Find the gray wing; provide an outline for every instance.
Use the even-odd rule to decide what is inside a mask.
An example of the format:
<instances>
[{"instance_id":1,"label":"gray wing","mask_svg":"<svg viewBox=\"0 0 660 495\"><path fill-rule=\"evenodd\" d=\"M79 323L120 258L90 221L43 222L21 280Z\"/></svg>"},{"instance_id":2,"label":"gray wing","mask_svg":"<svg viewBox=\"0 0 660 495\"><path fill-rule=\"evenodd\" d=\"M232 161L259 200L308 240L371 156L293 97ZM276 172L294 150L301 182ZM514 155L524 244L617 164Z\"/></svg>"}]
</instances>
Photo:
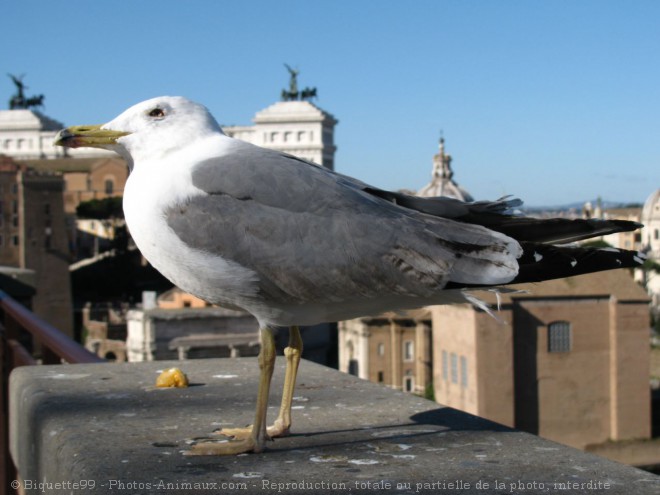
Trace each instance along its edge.
<instances>
[{"instance_id":1,"label":"gray wing","mask_svg":"<svg viewBox=\"0 0 660 495\"><path fill-rule=\"evenodd\" d=\"M449 197L422 198L376 188L351 177L343 175L297 157L236 141L233 155L227 156L221 168L215 159L204 162L197 166L194 173L194 182L196 186L210 193L221 191L239 198L257 196L262 200L286 204L288 208L305 207L306 194L318 192L319 187L326 188L326 193L337 185L360 193L361 199L381 200L416 211L440 217L452 219L463 217L471 213L503 213L523 203L517 199L466 203ZM220 168L229 175L218 175ZM345 188L341 193L346 194ZM272 194L276 190L279 194Z\"/></svg>"},{"instance_id":2,"label":"gray wing","mask_svg":"<svg viewBox=\"0 0 660 495\"><path fill-rule=\"evenodd\" d=\"M167 221L182 239L192 247L216 254L254 270L258 274L260 294L278 302L338 301L354 297L373 298L383 295L402 295L429 298L449 281L480 283L501 283L515 276L518 244L510 239L481 227L430 216L396 204L369 192L365 184L293 157L242 143L237 143L233 153L200 163L192 172L194 185L208 193L171 208L167 213Z\"/></svg>"}]
</instances>

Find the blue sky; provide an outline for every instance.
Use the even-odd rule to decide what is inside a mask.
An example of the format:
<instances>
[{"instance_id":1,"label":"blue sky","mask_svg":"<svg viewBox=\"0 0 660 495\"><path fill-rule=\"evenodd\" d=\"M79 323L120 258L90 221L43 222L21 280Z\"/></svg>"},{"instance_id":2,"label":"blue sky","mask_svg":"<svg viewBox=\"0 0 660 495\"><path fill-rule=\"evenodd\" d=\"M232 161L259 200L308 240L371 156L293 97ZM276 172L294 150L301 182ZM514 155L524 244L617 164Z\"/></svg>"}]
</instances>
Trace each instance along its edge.
<instances>
[{"instance_id":1,"label":"blue sky","mask_svg":"<svg viewBox=\"0 0 660 495\"><path fill-rule=\"evenodd\" d=\"M385 189L419 189L429 181L432 161L441 129L454 164L455 179L478 199L493 199L509 193L521 197L529 205L555 205L595 198L642 203L660 184L660 1L513 1L443 0L423 1L353 0L315 1L177 1L51 2L24 0L1 3L0 73L25 74L28 95L45 93L45 113L69 125L105 122L140 100L166 94L183 95L206 104L221 124L249 124L255 113L278 100L289 79L283 62L300 69L299 85L318 87L317 105L336 116L337 170ZM1 75L0 98L4 109L14 89L11 79Z\"/></svg>"}]
</instances>

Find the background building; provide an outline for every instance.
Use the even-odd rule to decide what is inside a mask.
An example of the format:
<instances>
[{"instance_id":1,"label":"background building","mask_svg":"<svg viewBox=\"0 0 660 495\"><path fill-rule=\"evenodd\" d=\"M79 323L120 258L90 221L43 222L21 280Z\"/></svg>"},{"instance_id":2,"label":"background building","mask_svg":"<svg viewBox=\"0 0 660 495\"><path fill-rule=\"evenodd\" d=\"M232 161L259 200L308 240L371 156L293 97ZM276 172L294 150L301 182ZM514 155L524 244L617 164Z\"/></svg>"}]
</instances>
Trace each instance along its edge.
<instances>
[{"instance_id":1,"label":"background building","mask_svg":"<svg viewBox=\"0 0 660 495\"><path fill-rule=\"evenodd\" d=\"M0 110L0 153L14 158L18 160L35 159L53 159L69 157L73 158L92 157L105 157L114 156L114 153L100 149L86 148L70 149L53 145L56 134L65 127L62 123L46 116L38 111L30 109L13 109L11 110Z\"/></svg>"},{"instance_id":2,"label":"background building","mask_svg":"<svg viewBox=\"0 0 660 495\"><path fill-rule=\"evenodd\" d=\"M334 156L337 148L334 143L334 127L338 121L330 114L308 101L280 101L257 113L253 120L254 126L224 126L223 130L228 135L263 147L285 152L318 164L330 169L334 169Z\"/></svg>"},{"instance_id":3,"label":"background building","mask_svg":"<svg viewBox=\"0 0 660 495\"><path fill-rule=\"evenodd\" d=\"M36 171L7 157L0 156L0 265L22 269L33 270L36 293L33 299L33 311L38 315L70 335L72 331L72 311L69 266L71 259L63 206L63 180L60 175Z\"/></svg>"},{"instance_id":4,"label":"background building","mask_svg":"<svg viewBox=\"0 0 660 495\"><path fill-rule=\"evenodd\" d=\"M641 220L644 225L642 232L642 242L647 249L651 257L656 260L660 260L660 189L658 189L649 196L644 204L642 211Z\"/></svg>"},{"instance_id":5,"label":"background building","mask_svg":"<svg viewBox=\"0 0 660 495\"><path fill-rule=\"evenodd\" d=\"M340 353L339 366L340 370L370 381L383 384L399 390L424 395L431 383L432 373L431 344L431 313L426 308L401 314L388 313L380 316L360 318L339 322L339 345Z\"/></svg>"},{"instance_id":6,"label":"background building","mask_svg":"<svg viewBox=\"0 0 660 495\"><path fill-rule=\"evenodd\" d=\"M127 333L126 348L128 360L132 362L177 359L223 357L256 356L259 351L258 323L249 313L214 307L203 308L167 309L158 308L129 310L127 314Z\"/></svg>"},{"instance_id":7,"label":"background building","mask_svg":"<svg viewBox=\"0 0 660 495\"><path fill-rule=\"evenodd\" d=\"M643 281L652 299L655 310L656 319L660 319L660 188L651 194L646 201L642 210L641 221L644 225L642 232L642 248L649 258L648 268L643 274Z\"/></svg>"},{"instance_id":8,"label":"background building","mask_svg":"<svg viewBox=\"0 0 660 495\"><path fill-rule=\"evenodd\" d=\"M472 196L463 188L454 181L454 173L451 166L452 156L445 152L445 142L444 138L440 138L439 143L439 152L433 156L432 178L429 184L420 189L416 195L422 197L440 197L438 196L448 197L468 202L473 201Z\"/></svg>"},{"instance_id":9,"label":"background building","mask_svg":"<svg viewBox=\"0 0 660 495\"><path fill-rule=\"evenodd\" d=\"M617 270L513 287L527 292L501 295L501 309L497 313L503 324L469 304L433 307L434 388L436 400L447 405L578 448L610 441L649 438L651 434L649 380L649 316L647 295L626 270ZM494 306L497 302L494 294L479 291L478 296Z\"/></svg>"}]
</instances>

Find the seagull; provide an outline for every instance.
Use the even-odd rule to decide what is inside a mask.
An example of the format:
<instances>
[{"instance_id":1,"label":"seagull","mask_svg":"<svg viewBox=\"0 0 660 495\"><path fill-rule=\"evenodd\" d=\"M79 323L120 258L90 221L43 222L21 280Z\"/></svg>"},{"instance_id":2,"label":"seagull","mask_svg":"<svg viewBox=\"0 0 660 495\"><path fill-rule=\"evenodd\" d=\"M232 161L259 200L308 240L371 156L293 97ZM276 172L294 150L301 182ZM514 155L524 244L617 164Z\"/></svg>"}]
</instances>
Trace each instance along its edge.
<instances>
[{"instance_id":1,"label":"seagull","mask_svg":"<svg viewBox=\"0 0 660 495\"><path fill-rule=\"evenodd\" d=\"M260 377L253 426L219 432L232 439L224 443L204 441L191 446L190 455L223 455L263 451L268 439L290 434L291 404L303 346L298 327L438 304L479 301L469 291L565 277L603 270L639 266L645 260L641 253L611 248L591 249L563 244L642 227L636 222L613 220L534 219L515 212L522 201L508 197L493 201L463 202L447 197L423 198L380 189L299 158L226 136L206 107L182 97L159 97L136 104L104 125L70 127L59 132L54 144L67 147L94 147L115 151L125 159L130 170L123 197L125 219L135 243L146 259L176 286L211 303L252 313L259 323L261 347L259 357ZM274 328L290 327L282 405L277 419L267 428L268 397L275 359Z\"/></svg>"}]
</instances>

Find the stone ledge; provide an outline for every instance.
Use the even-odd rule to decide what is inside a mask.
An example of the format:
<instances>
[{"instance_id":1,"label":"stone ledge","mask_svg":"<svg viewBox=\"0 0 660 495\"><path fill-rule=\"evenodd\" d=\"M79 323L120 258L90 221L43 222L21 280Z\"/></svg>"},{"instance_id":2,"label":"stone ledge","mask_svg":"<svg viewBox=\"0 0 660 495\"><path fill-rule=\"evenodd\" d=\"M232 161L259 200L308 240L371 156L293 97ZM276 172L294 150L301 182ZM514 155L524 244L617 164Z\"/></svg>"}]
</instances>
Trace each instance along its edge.
<instances>
[{"instance_id":1,"label":"stone ledge","mask_svg":"<svg viewBox=\"0 0 660 495\"><path fill-rule=\"evenodd\" d=\"M660 451L660 438L649 439L614 441L598 444L589 445L584 449L588 452L619 462L628 463L636 466L655 467L659 467Z\"/></svg>"},{"instance_id":2,"label":"stone ledge","mask_svg":"<svg viewBox=\"0 0 660 495\"><path fill-rule=\"evenodd\" d=\"M658 476L530 435L305 361L301 365L294 409L293 436L273 441L266 453L227 457L185 457L189 440L205 436L220 425L244 425L252 421L258 374L256 358L239 358L165 362L21 367L12 372L10 387L11 454L29 493L159 494L188 493L340 493L349 491L356 493L532 493L659 493L660 480ZM192 386L186 389L155 389L156 371L176 365L187 373ZM280 359L274 376L269 417L277 415L284 362Z\"/></svg>"}]
</instances>

